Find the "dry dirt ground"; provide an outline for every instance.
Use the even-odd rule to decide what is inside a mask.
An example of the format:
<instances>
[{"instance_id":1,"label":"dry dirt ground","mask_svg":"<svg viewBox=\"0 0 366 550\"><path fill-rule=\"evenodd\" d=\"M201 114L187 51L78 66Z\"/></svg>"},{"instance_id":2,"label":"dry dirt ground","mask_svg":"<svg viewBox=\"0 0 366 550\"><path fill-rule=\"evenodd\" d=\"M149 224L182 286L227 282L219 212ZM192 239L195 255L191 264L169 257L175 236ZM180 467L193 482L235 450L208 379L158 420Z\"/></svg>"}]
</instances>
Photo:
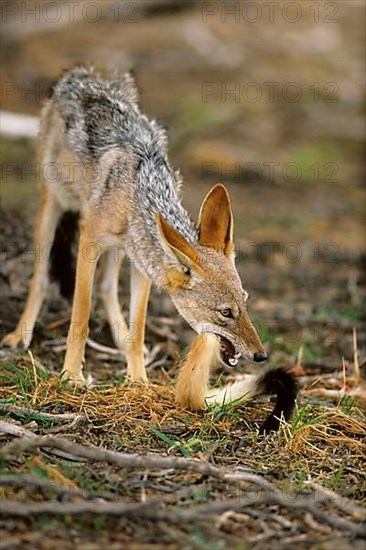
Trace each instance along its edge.
<instances>
[{"instance_id":1,"label":"dry dirt ground","mask_svg":"<svg viewBox=\"0 0 366 550\"><path fill-rule=\"evenodd\" d=\"M79 548L87 550L103 548L229 550L298 548L339 550L364 548L365 458L365 326L363 315L365 295L364 188L362 105L364 3L348 2L317 3L320 17L303 1L300 21L290 24L280 11L271 23L264 13L256 23L247 22L253 13L240 11L239 20L225 18L221 3L211 3L214 14L205 13L200 2L151 9L154 3L137 3L136 21L127 20L132 12L106 13L94 24L85 17L49 28L18 21L7 26L2 45L3 109L37 116L42 98L60 71L76 62L93 60L101 68L135 69L145 110L169 128L172 164L181 168L184 178L183 202L194 217L208 188L219 180L227 184L233 200L238 269L251 295L250 313L270 353L270 365L290 367L298 378L300 391L293 419L276 434L260 438L256 428L270 408L270 402L261 399L246 406L196 414L176 407L173 384L182 358L192 338L192 332L175 311L168 297L154 290L149 307L147 334L150 386L128 385L123 358L116 354L100 303L95 300L85 366L97 382L96 388L83 392L66 389L58 379L63 359L70 307L52 286L38 322L30 352L0 350L0 411L3 418L1 441L1 548ZM24 305L34 257L31 236L37 201L37 180L33 140L2 137L1 298L1 337L14 328ZM302 95L295 101L283 91L293 82ZM119 298L128 311L128 288L122 283ZM240 363L236 373L253 372L255 367ZM217 371L215 381L233 376L233 372ZM130 457L134 454L156 457L156 462ZM251 101L255 88L263 93L259 101ZM268 97L268 82L274 83L274 98ZM127 280L128 263L123 267L122 280Z\"/></svg>"}]
</instances>

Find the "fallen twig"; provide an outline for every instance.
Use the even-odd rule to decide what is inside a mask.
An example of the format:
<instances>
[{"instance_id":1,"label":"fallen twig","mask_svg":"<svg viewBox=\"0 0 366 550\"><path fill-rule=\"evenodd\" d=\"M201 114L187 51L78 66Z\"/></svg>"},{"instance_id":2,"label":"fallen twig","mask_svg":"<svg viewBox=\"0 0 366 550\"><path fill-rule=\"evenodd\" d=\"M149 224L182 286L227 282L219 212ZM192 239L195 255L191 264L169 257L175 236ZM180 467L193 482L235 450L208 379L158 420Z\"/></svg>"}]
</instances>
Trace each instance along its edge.
<instances>
[{"instance_id":1,"label":"fallen twig","mask_svg":"<svg viewBox=\"0 0 366 550\"><path fill-rule=\"evenodd\" d=\"M114 348L100 344L90 338L86 338L86 343L90 348L100 352L110 354L108 355L118 356L122 358L126 357L125 356L124 352L120 349L116 348Z\"/></svg>"},{"instance_id":2,"label":"fallen twig","mask_svg":"<svg viewBox=\"0 0 366 550\"><path fill-rule=\"evenodd\" d=\"M149 366L153 363L157 356L164 347L162 343L158 343L154 345L152 349L147 352L145 356L145 367Z\"/></svg>"},{"instance_id":3,"label":"fallen twig","mask_svg":"<svg viewBox=\"0 0 366 550\"><path fill-rule=\"evenodd\" d=\"M1 111L0 122L0 130L1 134L8 136L15 137L27 137L31 138L36 137L39 127L39 121L38 117L4 111Z\"/></svg>"},{"instance_id":4,"label":"fallen twig","mask_svg":"<svg viewBox=\"0 0 366 550\"><path fill-rule=\"evenodd\" d=\"M152 323L150 319L147 319L146 324L147 327L149 331L156 335L170 340L174 342L178 341L178 336L167 328L168 327L159 327Z\"/></svg>"},{"instance_id":5,"label":"fallen twig","mask_svg":"<svg viewBox=\"0 0 366 550\"><path fill-rule=\"evenodd\" d=\"M55 321L48 324L47 324L45 328L50 331L51 331L65 324L70 322L71 318L71 316L69 313L68 315L61 318Z\"/></svg>"},{"instance_id":6,"label":"fallen twig","mask_svg":"<svg viewBox=\"0 0 366 550\"><path fill-rule=\"evenodd\" d=\"M23 439L10 443L3 448L2 453L5 458L41 447L51 447L96 461L103 461L125 468L177 469L199 473L230 483L242 481L254 484L263 490L253 501L253 495L248 498L237 499L224 502L215 502L207 505L193 506L186 510L165 511L160 509L161 504L154 505L150 499L141 504L111 503L38 503L26 504L3 501L3 514L17 516L27 516L31 514L49 513L58 515L86 513L120 515L145 517L156 520L167 520L175 522L190 521L208 517L231 510L238 510L254 504L276 504L289 508L306 510L315 518L335 528L361 536L366 536L366 527L318 509L316 503L334 500L338 506L347 502L347 514L359 516L359 509L352 504L352 511L348 501L317 485L315 494L304 498L299 495L287 495L259 475L246 472L239 469L229 472L221 468L199 460L155 455L141 455L121 453L98 448L88 447L59 438L47 437L37 437L32 439Z\"/></svg>"},{"instance_id":7,"label":"fallen twig","mask_svg":"<svg viewBox=\"0 0 366 550\"><path fill-rule=\"evenodd\" d=\"M288 508L306 510L319 520L345 532L360 536L366 536L366 527L341 518L337 516L321 511L315 507L309 498L302 499L297 502L285 499L281 501L277 495L269 494L265 497L256 498L253 502L253 497L236 499L231 499L225 502L215 501L213 503L194 506L182 510L177 508L173 511L161 509L164 504L160 498L149 499L144 502L136 504L127 504L123 502L92 502L70 503L48 502L24 504L6 500L2 503L2 515L7 516L25 517L38 514L69 515L86 514L107 514L116 516L141 517L153 520L162 520L177 523L204 519L233 510L240 510L248 506L270 504L279 504Z\"/></svg>"},{"instance_id":8,"label":"fallen twig","mask_svg":"<svg viewBox=\"0 0 366 550\"><path fill-rule=\"evenodd\" d=\"M355 504L350 500L345 498L331 490L313 481L309 481L305 483L310 486L322 496L325 500L329 500L339 509L353 516L362 521L366 521L366 510L362 507Z\"/></svg>"},{"instance_id":9,"label":"fallen twig","mask_svg":"<svg viewBox=\"0 0 366 550\"><path fill-rule=\"evenodd\" d=\"M351 396L360 398L366 400L366 390L362 387L359 386L348 390L344 390L343 388L339 389L313 388L315 389L304 390L302 393L303 396L311 396L324 397L332 399L339 399L344 396Z\"/></svg>"},{"instance_id":10,"label":"fallen twig","mask_svg":"<svg viewBox=\"0 0 366 550\"><path fill-rule=\"evenodd\" d=\"M27 408L28 407L22 407L8 403L0 403L0 410L8 412L13 413L30 416L36 416L40 418L49 419L56 421L73 420L80 420L85 417L81 416L83 415L72 413L63 413L57 414L45 412Z\"/></svg>"},{"instance_id":11,"label":"fallen twig","mask_svg":"<svg viewBox=\"0 0 366 550\"><path fill-rule=\"evenodd\" d=\"M20 437L29 438L37 438L37 436L32 432L22 427L12 423L3 421L0 421L0 432L3 433Z\"/></svg>"}]
</instances>

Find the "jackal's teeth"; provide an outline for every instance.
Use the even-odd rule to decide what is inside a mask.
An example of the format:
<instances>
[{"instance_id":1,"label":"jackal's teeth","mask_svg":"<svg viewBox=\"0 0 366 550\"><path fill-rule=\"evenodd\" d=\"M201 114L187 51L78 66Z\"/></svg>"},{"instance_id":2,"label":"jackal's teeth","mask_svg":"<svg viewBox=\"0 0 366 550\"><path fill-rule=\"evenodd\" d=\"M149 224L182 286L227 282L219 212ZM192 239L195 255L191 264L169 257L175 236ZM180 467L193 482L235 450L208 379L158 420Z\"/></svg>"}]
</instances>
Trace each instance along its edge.
<instances>
[{"instance_id":1,"label":"jackal's teeth","mask_svg":"<svg viewBox=\"0 0 366 550\"><path fill-rule=\"evenodd\" d=\"M236 357L231 357L228 359L228 363L229 362L231 366L236 366L238 362L238 358Z\"/></svg>"}]
</instances>

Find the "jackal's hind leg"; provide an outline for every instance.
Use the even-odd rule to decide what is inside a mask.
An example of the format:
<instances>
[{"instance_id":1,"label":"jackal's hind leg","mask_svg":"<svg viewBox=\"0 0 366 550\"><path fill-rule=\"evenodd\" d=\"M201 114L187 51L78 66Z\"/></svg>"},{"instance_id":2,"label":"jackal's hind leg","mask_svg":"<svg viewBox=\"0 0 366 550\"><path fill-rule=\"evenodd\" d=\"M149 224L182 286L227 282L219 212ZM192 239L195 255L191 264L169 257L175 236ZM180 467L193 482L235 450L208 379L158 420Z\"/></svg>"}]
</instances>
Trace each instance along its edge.
<instances>
[{"instance_id":1,"label":"jackal's hind leg","mask_svg":"<svg viewBox=\"0 0 366 550\"><path fill-rule=\"evenodd\" d=\"M16 328L15 331L5 336L2 342L5 345L14 348L21 344L27 349L31 342L35 323L42 305L45 296L49 281L48 247L53 241L57 224L61 214L61 209L52 193L45 186L42 192L40 204L36 222L34 237L34 249L35 256L34 271L25 308Z\"/></svg>"},{"instance_id":2,"label":"jackal's hind leg","mask_svg":"<svg viewBox=\"0 0 366 550\"><path fill-rule=\"evenodd\" d=\"M131 291L130 314L130 330L128 340L126 343L127 371L127 375L134 380L147 380L147 377L144 362L144 344L146 316L151 283L150 279L143 274L132 264L131 267Z\"/></svg>"},{"instance_id":3,"label":"jackal's hind leg","mask_svg":"<svg viewBox=\"0 0 366 550\"><path fill-rule=\"evenodd\" d=\"M80 236L77 260L77 265L76 278L71 321L68 335L67 350L62 373L64 379L75 385L85 385L86 381L82 373L86 339L89 331L88 327L92 301L93 282L97 263L100 255L100 247L93 239L86 223L82 221L80 229Z\"/></svg>"},{"instance_id":4,"label":"jackal's hind leg","mask_svg":"<svg viewBox=\"0 0 366 550\"><path fill-rule=\"evenodd\" d=\"M125 342L128 341L129 334L129 330L122 313L118 297L118 284L121 265L124 258L125 254L121 249L110 249L104 253L101 259L101 271L98 277L97 286L97 292L102 301L105 312L112 334L116 347L125 352Z\"/></svg>"}]
</instances>

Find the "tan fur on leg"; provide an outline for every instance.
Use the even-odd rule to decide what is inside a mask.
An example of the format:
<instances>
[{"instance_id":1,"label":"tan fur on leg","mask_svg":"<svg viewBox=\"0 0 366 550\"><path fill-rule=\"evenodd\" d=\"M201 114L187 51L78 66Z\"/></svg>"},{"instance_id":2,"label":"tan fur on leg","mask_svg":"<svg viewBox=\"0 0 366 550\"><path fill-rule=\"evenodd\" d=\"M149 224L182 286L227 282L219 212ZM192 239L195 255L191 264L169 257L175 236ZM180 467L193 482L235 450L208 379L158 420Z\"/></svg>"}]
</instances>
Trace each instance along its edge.
<instances>
[{"instance_id":1,"label":"tan fur on leg","mask_svg":"<svg viewBox=\"0 0 366 550\"><path fill-rule=\"evenodd\" d=\"M71 322L68 337L68 345L63 368L63 378L77 385L85 385L86 381L82 373L82 365L84 357L85 344L88 333L88 326L92 300L93 281L97 262L99 258L100 248L94 240L84 221L80 229L80 236L77 263L76 281L72 312Z\"/></svg>"},{"instance_id":2,"label":"tan fur on leg","mask_svg":"<svg viewBox=\"0 0 366 550\"><path fill-rule=\"evenodd\" d=\"M48 262L47 246L53 241L54 236L61 210L54 197L47 187L43 187L42 194L36 224L34 236L35 257L34 268L34 272L25 308L15 331L5 336L2 343L13 348L22 343L26 350L30 344L32 339L34 326L45 296L49 280L48 271L49 267Z\"/></svg>"},{"instance_id":3,"label":"tan fur on leg","mask_svg":"<svg viewBox=\"0 0 366 550\"><path fill-rule=\"evenodd\" d=\"M144 362L144 342L146 317L148 302L151 285L151 281L133 265L131 265L131 291L130 314L130 334L126 346L127 366L127 375L133 380L147 380L147 377Z\"/></svg>"},{"instance_id":4,"label":"tan fur on leg","mask_svg":"<svg viewBox=\"0 0 366 550\"><path fill-rule=\"evenodd\" d=\"M118 281L122 262L125 254L119 248L106 251L101 260L102 264L102 269L97 283L98 293L102 300L104 308L111 330L114 342L117 348L125 351L125 344L128 339L129 334L129 330L122 313L120 304L118 298Z\"/></svg>"}]
</instances>

